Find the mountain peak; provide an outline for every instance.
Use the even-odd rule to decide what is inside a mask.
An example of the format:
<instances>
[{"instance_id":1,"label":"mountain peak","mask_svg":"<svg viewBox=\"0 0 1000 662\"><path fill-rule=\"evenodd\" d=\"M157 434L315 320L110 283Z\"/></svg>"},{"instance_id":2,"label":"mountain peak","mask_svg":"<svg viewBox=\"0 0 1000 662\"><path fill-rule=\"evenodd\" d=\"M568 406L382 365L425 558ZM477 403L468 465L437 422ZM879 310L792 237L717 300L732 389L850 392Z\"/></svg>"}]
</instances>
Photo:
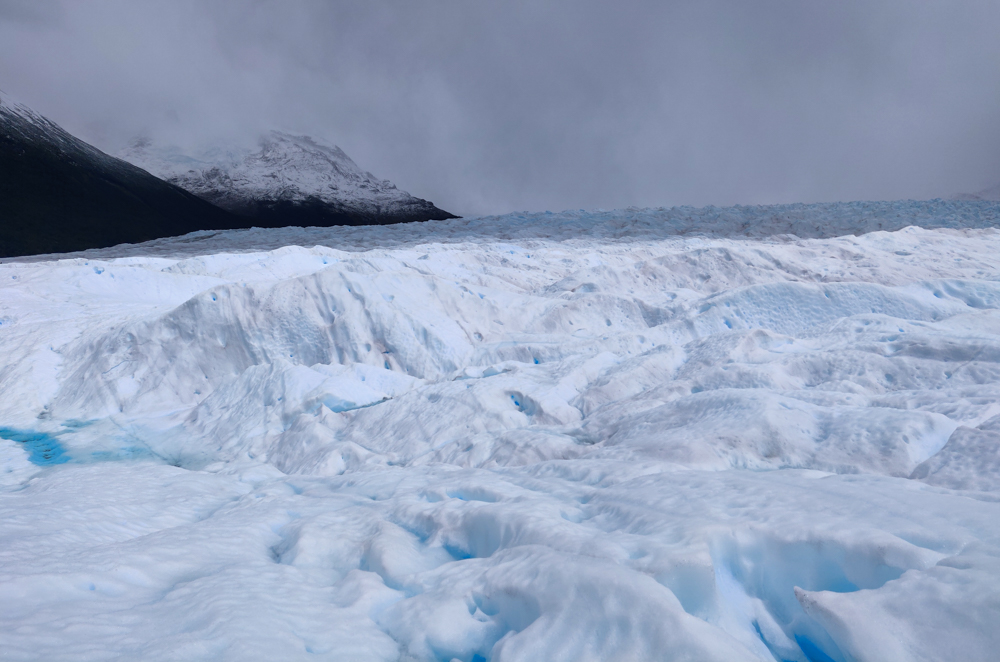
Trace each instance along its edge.
<instances>
[{"instance_id":1,"label":"mountain peak","mask_svg":"<svg viewBox=\"0 0 1000 662\"><path fill-rule=\"evenodd\" d=\"M309 136L269 130L260 136L255 149L228 145L217 145L190 152L174 147L160 147L145 137L139 137L120 153L120 157L225 209L249 217L266 226L287 225L324 225L384 223L452 218L449 214L362 169L339 147Z\"/></svg>"}]
</instances>

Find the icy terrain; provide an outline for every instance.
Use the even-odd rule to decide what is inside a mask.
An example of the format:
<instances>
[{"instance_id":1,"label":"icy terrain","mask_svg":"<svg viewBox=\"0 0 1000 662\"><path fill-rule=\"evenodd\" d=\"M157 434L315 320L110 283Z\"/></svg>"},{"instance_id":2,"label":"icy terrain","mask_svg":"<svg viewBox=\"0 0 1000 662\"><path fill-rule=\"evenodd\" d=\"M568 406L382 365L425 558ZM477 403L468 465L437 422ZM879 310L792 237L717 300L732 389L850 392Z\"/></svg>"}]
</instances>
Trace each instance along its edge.
<instances>
[{"instance_id":1,"label":"icy terrain","mask_svg":"<svg viewBox=\"0 0 1000 662\"><path fill-rule=\"evenodd\" d=\"M228 211L269 220L277 205L284 219L290 212L311 213L309 220L319 223L324 215L332 218L341 215L355 216L373 223L393 219L402 221L452 218L453 216L379 178L363 170L340 148L306 136L270 131L261 136L256 147L216 146L197 151L192 156L178 148L155 145L147 138L138 138L117 156Z\"/></svg>"},{"instance_id":2,"label":"icy terrain","mask_svg":"<svg viewBox=\"0 0 1000 662\"><path fill-rule=\"evenodd\" d=\"M0 657L19 660L768 660L793 661L993 660L1000 647L1000 257L999 204L932 202L518 215L387 227L229 231L108 249L58 261L17 261L0 265Z\"/></svg>"}]
</instances>

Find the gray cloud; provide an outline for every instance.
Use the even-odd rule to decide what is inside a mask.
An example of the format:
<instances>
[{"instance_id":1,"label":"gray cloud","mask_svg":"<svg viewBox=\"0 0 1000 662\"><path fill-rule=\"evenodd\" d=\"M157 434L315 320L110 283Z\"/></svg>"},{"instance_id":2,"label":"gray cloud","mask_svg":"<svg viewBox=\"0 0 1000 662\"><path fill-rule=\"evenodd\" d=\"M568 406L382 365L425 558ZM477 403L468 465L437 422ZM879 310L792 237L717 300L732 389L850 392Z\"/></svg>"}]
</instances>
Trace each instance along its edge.
<instances>
[{"instance_id":1,"label":"gray cloud","mask_svg":"<svg viewBox=\"0 0 1000 662\"><path fill-rule=\"evenodd\" d=\"M269 127L313 134L339 144L363 167L444 208L463 214L546 209L930 197L987 187L1000 179L1000 4L993 0L710 0L703 2L516 1L501 3L423 2L106 1L47 3L0 0L0 86L96 145L112 151L137 132L191 147L212 140L244 140Z\"/></svg>"}]
</instances>

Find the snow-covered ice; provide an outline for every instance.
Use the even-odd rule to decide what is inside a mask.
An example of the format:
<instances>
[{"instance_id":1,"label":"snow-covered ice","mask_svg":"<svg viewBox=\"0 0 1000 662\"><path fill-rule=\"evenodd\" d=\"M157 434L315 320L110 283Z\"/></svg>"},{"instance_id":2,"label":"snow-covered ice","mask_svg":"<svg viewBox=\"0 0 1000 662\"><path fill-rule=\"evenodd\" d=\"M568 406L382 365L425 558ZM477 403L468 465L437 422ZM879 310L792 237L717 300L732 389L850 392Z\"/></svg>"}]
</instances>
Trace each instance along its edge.
<instances>
[{"instance_id":1,"label":"snow-covered ice","mask_svg":"<svg viewBox=\"0 0 1000 662\"><path fill-rule=\"evenodd\" d=\"M385 227L230 231L99 250L64 259L6 261L0 276L0 660L766 660L793 661L992 660L1000 648L1000 257L1000 205L979 201L927 202L515 215Z\"/></svg>"}]
</instances>

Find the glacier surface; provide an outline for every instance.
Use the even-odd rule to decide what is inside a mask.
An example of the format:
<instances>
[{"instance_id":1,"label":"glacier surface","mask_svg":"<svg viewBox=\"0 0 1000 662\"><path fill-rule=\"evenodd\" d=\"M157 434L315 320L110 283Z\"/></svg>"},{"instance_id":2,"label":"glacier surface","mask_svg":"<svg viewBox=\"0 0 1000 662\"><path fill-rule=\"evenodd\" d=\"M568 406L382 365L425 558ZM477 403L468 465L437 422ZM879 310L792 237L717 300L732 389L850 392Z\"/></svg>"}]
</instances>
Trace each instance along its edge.
<instances>
[{"instance_id":1,"label":"glacier surface","mask_svg":"<svg viewBox=\"0 0 1000 662\"><path fill-rule=\"evenodd\" d=\"M996 202L935 201L514 215L383 227L226 231L0 265L0 660L745 660L788 661L992 660L1000 645L1000 237Z\"/></svg>"}]
</instances>

